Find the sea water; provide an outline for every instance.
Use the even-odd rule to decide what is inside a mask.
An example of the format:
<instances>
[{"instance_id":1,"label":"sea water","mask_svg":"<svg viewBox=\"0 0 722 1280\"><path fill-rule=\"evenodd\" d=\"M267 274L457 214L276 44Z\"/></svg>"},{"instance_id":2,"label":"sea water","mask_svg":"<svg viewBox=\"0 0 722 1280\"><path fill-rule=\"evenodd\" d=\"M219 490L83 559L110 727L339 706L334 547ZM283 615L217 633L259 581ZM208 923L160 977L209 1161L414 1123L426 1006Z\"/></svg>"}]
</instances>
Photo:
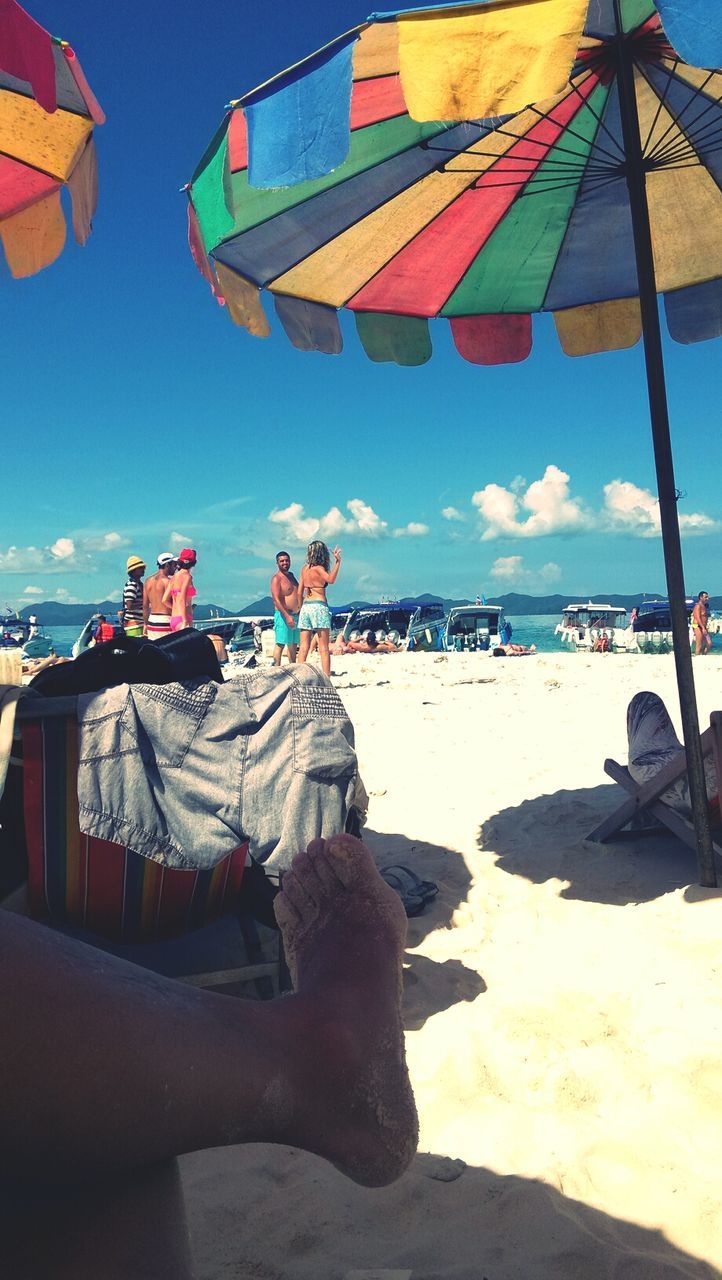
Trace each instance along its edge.
<instances>
[{"instance_id":1,"label":"sea water","mask_svg":"<svg viewBox=\"0 0 722 1280\"><path fill-rule=\"evenodd\" d=\"M554 630L560 619L558 614L553 615L511 615L507 617L513 628L512 642L529 646L534 644L539 652L575 653L574 647L567 645L562 646L559 636L554 634ZM52 637L54 651L60 656L70 656L72 647L82 628L78 626L55 626L46 628Z\"/></svg>"}]
</instances>

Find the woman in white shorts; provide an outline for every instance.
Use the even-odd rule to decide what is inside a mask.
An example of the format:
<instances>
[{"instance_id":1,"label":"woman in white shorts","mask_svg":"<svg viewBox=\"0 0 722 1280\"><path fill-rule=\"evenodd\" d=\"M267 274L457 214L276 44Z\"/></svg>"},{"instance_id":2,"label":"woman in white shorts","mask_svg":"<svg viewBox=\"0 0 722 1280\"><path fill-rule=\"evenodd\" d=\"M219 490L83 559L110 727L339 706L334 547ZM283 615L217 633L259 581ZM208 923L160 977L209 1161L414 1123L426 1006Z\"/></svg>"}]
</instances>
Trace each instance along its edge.
<instances>
[{"instance_id":1,"label":"woman in white shorts","mask_svg":"<svg viewBox=\"0 0 722 1280\"><path fill-rule=\"evenodd\" d=\"M317 636L322 669L326 675L330 676L329 635L331 624L331 616L326 597L326 587L336 581L340 569L341 552L339 547L333 548L334 567L330 570L331 554L325 542L315 541L308 545L306 566L302 570L299 583L301 607L298 623L300 634L299 663L307 660L313 634Z\"/></svg>"}]
</instances>

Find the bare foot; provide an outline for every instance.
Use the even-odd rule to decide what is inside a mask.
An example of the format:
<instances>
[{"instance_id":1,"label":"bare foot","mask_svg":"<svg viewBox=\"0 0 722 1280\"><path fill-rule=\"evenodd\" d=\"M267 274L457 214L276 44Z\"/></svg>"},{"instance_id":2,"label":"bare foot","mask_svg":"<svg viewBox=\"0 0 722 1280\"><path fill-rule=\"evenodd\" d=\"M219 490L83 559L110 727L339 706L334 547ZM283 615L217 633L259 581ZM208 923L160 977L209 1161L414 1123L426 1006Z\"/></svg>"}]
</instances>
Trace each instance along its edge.
<instances>
[{"instance_id":1,"label":"bare foot","mask_svg":"<svg viewBox=\"0 0 722 1280\"><path fill-rule=\"evenodd\" d=\"M305 1148L325 1157L354 1181L370 1186L386 1185L402 1174L415 1153L418 1136L417 1116L406 1067L400 1009L402 957L406 933L406 917L398 896L383 882L365 845L349 835L339 835L327 841L315 840L295 860L274 903L301 1012L313 1039L313 1088L306 1091Z\"/></svg>"}]
</instances>

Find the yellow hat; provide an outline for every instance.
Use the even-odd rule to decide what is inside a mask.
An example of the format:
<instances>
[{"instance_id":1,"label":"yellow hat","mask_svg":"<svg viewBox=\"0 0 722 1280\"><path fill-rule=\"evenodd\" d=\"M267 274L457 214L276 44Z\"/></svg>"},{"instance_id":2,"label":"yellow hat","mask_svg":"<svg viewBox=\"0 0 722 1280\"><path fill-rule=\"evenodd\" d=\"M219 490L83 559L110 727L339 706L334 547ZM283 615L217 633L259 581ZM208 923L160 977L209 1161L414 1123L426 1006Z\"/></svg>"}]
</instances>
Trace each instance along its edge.
<instances>
[{"instance_id":1,"label":"yellow hat","mask_svg":"<svg viewBox=\"0 0 722 1280\"><path fill-rule=\"evenodd\" d=\"M139 568L145 570L146 565L142 558L141 558L136 555L130 555L127 560L127 572L129 573Z\"/></svg>"}]
</instances>

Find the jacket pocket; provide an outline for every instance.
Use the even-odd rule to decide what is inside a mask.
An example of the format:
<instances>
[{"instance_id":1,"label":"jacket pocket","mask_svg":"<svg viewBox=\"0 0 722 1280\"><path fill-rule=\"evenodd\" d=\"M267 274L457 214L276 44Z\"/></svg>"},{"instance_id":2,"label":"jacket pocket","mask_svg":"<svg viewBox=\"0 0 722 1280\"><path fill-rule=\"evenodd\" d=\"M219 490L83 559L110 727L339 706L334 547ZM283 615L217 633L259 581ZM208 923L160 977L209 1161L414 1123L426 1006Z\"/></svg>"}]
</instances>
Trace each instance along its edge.
<instances>
[{"instance_id":1,"label":"jacket pocket","mask_svg":"<svg viewBox=\"0 0 722 1280\"><path fill-rule=\"evenodd\" d=\"M293 772L322 780L351 776L356 770L357 764L355 752L353 727L342 703L335 690L327 686L296 686L291 692L291 703L293 743Z\"/></svg>"},{"instance_id":2,"label":"jacket pocket","mask_svg":"<svg viewBox=\"0 0 722 1280\"><path fill-rule=\"evenodd\" d=\"M137 685L133 687L122 717L122 732L125 737L136 739L140 758L146 766L158 766L166 768L180 768L216 696L218 686L211 682L201 682L194 688L191 682L164 685Z\"/></svg>"},{"instance_id":3,"label":"jacket pocket","mask_svg":"<svg viewBox=\"0 0 722 1280\"><path fill-rule=\"evenodd\" d=\"M92 697L80 711L80 764L86 764L126 756L137 756L145 767L158 766L175 769L181 766L216 695L217 685L199 681L196 688L191 681L185 684L120 686Z\"/></svg>"}]
</instances>

